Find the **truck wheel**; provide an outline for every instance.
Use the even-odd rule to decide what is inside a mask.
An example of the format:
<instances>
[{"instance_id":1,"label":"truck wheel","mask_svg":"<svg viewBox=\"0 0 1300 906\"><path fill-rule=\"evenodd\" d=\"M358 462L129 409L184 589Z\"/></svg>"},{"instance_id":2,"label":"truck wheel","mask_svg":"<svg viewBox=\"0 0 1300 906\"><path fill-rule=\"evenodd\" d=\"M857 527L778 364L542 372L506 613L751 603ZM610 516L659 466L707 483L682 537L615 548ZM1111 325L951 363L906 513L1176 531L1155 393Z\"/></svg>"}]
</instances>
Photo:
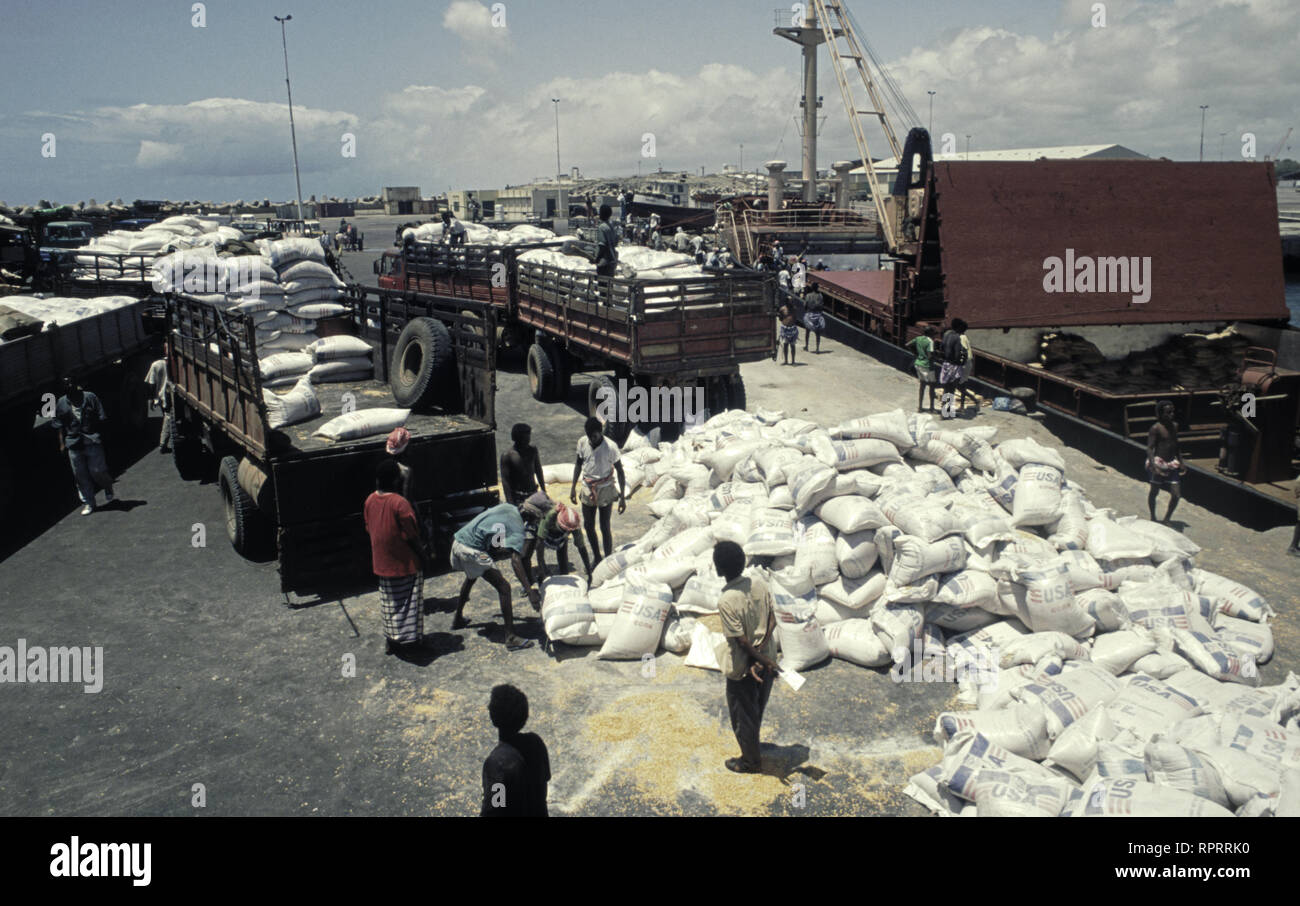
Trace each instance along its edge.
<instances>
[{"instance_id":1,"label":"truck wheel","mask_svg":"<svg viewBox=\"0 0 1300 906\"><path fill-rule=\"evenodd\" d=\"M552 359L544 348L536 342L530 346L527 361L527 370L531 392L534 399L543 402L553 402L555 395L555 371Z\"/></svg>"},{"instance_id":2,"label":"truck wheel","mask_svg":"<svg viewBox=\"0 0 1300 906\"><path fill-rule=\"evenodd\" d=\"M266 521L253 501L240 485L238 479L238 460L232 456L226 456L221 461L218 476L218 485L224 506L226 531L234 549L242 556L249 559L259 559L265 550L265 541L268 535Z\"/></svg>"},{"instance_id":3,"label":"truck wheel","mask_svg":"<svg viewBox=\"0 0 1300 906\"><path fill-rule=\"evenodd\" d=\"M712 377L704 379L705 397L705 406L710 417L725 411L729 408L729 389L726 377Z\"/></svg>"},{"instance_id":4,"label":"truck wheel","mask_svg":"<svg viewBox=\"0 0 1300 906\"><path fill-rule=\"evenodd\" d=\"M203 477L206 455L200 440L183 424L180 416L174 416L171 422L170 437L173 459L180 477L184 480L197 480Z\"/></svg>"},{"instance_id":5,"label":"truck wheel","mask_svg":"<svg viewBox=\"0 0 1300 906\"><path fill-rule=\"evenodd\" d=\"M443 382L455 361L450 333L443 323L432 318L420 317L411 320L400 333L394 349L390 373L390 387L395 400L399 407L418 409L436 405L444 392Z\"/></svg>"},{"instance_id":6,"label":"truck wheel","mask_svg":"<svg viewBox=\"0 0 1300 906\"><path fill-rule=\"evenodd\" d=\"M747 395L743 378L738 372L725 378L727 385L728 408L744 410L747 408Z\"/></svg>"},{"instance_id":7,"label":"truck wheel","mask_svg":"<svg viewBox=\"0 0 1300 906\"><path fill-rule=\"evenodd\" d=\"M608 375L599 375L588 384L587 400L588 416L597 416L599 411L602 407L602 397L609 402L603 404L607 407L615 405L616 400L615 396L616 390L613 380Z\"/></svg>"},{"instance_id":8,"label":"truck wheel","mask_svg":"<svg viewBox=\"0 0 1300 906\"><path fill-rule=\"evenodd\" d=\"M135 369L129 368L124 372L118 396L118 422L133 431L138 431L144 426L148 418L151 395L148 387Z\"/></svg>"}]
</instances>

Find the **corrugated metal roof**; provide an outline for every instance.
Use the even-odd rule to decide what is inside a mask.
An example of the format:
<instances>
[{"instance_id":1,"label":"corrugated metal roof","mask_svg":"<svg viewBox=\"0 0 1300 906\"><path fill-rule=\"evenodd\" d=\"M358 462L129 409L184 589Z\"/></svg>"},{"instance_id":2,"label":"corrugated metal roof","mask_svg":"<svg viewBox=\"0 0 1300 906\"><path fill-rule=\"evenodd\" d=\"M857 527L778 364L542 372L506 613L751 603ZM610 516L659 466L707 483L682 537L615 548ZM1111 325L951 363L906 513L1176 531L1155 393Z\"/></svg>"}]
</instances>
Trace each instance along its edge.
<instances>
[{"instance_id":1,"label":"corrugated metal roof","mask_svg":"<svg viewBox=\"0 0 1300 906\"><path fill-rule=\"evenodd\" d=\"M1267 163L1188 163L1151 160L1097 160L1093 161L985 162L938 162L934 169L947 316L964 318L972 327L1149 323L1208 320L1287 320L1274 169ZM1149 263L1150 301L1134 303L1131 280L1128 292L1047 291L1048 259L1060 258L1062 271L1069 249L1079 269L1082 259L1123 257Z\"/></svg>"}]
</instances>

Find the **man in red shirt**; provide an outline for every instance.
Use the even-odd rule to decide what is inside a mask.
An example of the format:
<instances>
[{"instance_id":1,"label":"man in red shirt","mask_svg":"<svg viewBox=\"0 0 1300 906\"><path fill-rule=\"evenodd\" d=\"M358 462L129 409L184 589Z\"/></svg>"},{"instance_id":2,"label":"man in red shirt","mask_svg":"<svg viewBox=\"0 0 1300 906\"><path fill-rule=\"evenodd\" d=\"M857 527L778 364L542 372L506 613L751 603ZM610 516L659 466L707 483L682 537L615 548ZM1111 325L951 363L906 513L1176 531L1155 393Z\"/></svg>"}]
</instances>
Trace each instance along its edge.
<instances>
[{"instance_id":1,"label":"man in red shirt","mask_svg":"<svg viewBox=\"0 0 1300 906\"><path fill-rule=\"evenodd\" d=\"M416 515L410 503L400 494L401 472L395 459L385 459L376 470L376 491L369 496L364 505L364 522L372 544L372 568L379 581L387 653L402 652L421 646L423 633L423 578L421 568L430 558L422 540Z\"/></svg>"}]
</instances>

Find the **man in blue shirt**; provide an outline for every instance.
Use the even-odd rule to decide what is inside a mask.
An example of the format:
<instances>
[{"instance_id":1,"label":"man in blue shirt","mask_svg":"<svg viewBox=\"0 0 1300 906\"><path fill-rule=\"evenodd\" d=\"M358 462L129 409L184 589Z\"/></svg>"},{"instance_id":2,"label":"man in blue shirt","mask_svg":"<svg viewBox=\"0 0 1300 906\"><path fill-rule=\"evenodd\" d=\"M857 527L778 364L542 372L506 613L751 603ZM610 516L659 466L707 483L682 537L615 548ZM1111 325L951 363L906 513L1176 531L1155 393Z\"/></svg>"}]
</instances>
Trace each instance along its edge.
<instances>
[{"instance_id":1,"label":"man in blue shirt","mask_svg":"<svg viewBox=\"0 0 1300 906\"><path fill-rule=\"evenodd\" d=\"M536 514L507 503L485 510L454 534L451 555L452 568L465 573L452 626L453 631L465 628L470 624L463 612L473 585L481 575L497 590L506 631L505 644L510 651L531 647L534 643L517 636L514 631L510 584L496 565L501 561L510 560L516 576L526 590L527 596L534 609L540 611L540 596L536 588L531 585L522 555L525 544L526 520L536 522Z\"/></svg>"},{"instance_id":2,"label":"man in blue shirt","mask_svg":"<svg viewBox=\"0 0 1300 906\"><path fill-rule=\"evenodd\" d=\"M101 427L107 420L102 404L95 394L84 390L75 379L68 377L62 381L65 394L57 400L55 416L51 423L59 432L60 449L68 452L83 507L80 514L88 515L94 512L97 489L102 488L105 492L105 504L114 502L112 475L108 470L101 435Z\"/></svg>"}]
</instances>

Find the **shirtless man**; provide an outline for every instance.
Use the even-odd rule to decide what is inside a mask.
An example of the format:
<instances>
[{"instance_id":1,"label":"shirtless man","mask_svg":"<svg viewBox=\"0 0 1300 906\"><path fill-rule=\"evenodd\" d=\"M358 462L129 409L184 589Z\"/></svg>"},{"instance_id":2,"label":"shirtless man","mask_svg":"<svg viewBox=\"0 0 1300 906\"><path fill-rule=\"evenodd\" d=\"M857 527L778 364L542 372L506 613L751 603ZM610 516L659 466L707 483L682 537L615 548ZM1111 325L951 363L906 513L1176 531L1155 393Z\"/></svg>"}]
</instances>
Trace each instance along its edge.
<instances>
[{"instance_id":1,"label":"shirtless man","mask_svg":"<svg viewBox=\"0 0 1300 906\"><path fill-rule=\"evenodd\" d=\"M536 447L531 445L531 427L525 423L518 423L512 427L511 438L514 445L500 457L500 470L502 490L505 501L517 506L523 504L535 491L546 488L539 453Z\"/></svg>"},{"instance_id":2,"label":"shirtless man","mask_svg":"<svg viewBox=\"0 0 1300 906\"><path fill-rule=\"evenodd\" d=\"M1157 406L1158 422L1149 430L1146 465L1150 486L1148 505L1152 522L1157 521L1156 506L1158 492L1163 488L1169 492L1170 500L1164 521L1168 524L1180 499L1181 485L1181 476L1187 472L1187 467L1181 463L1173 403L1162 400Z\"/></svg>"}]
</instances>

